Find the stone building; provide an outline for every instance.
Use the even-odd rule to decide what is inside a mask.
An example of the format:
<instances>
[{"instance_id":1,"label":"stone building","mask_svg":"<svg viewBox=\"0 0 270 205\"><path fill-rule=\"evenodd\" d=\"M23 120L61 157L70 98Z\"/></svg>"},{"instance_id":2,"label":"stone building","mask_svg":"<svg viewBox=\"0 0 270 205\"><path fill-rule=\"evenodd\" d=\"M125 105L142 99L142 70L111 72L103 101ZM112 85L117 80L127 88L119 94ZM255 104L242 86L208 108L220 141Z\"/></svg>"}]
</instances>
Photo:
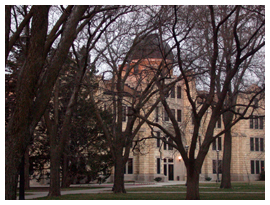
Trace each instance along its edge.
<instances>
[{"instance_id":1,"label":"stone building","mask_svg":"<svg viewBox=\"0 0 270 205\"><path fill-rule=\"evenodd\" d=\"M260 172L264 171L265 163L265 138L264 117L256 117L259 116L264 116L264 101L260 101L258 107L253 114L253 118L239 121L232 129L232 151L231 176L233 181L237 181L258 180ZM186 169L180 153L167 144L164 144L161 140L153 139L144 140L140 145L140 151L131 151L130 156L125 168L125 181L152 182L156 177L160 177L164 181L174 181L178 180L182 181L186 181ZM170 53L165 57L169 63L173 61L173 57L170 52L167 44L161 45L154 34L139 46L139 50L132 57L128 66L133 66L134 73L139 73L152 67L158 66L164 57L164 53ZM177 121L183 132L183 142L188 150L192 134L192 118L190 106L185 91L185 86L183 82L179 81L174 86L167 97L167 101L175 116ZM201 170L200 180L204 181L208 177L215 181L217 178L217 171L221 172L221 165L223 150L223 135L212 144L206 157ZM160 123L168 129L171 129L171 123L162 105L160 103L148 119L154 122ZM136 139L149 136L153 134L166 137L157 127L152 131L146 123L141 128ZM136 78L130 76L125 87L126 92L133 92L134 83L136 84ZM191 82L192 95L195 97L205 93L202 91L196 91L195 82ZM222 118L216 124L215 133L223 129ZM200 132L203 137L206 127L206 123L201 126ZM171 76L167 81L177 78L170 70ZM245 102L245 96L240 96L238 101ZM160 49L162 46L166 52L162 53ZM109 181L114 180L112 175ZM164 69L170 69L165 66ZM199 150L199 141L197 148ZM220 179L223 177L219 174ZM128 106L124 109L128 110ZM206 122L208 118L205 116Z\"/></svg>"}]
</instances>

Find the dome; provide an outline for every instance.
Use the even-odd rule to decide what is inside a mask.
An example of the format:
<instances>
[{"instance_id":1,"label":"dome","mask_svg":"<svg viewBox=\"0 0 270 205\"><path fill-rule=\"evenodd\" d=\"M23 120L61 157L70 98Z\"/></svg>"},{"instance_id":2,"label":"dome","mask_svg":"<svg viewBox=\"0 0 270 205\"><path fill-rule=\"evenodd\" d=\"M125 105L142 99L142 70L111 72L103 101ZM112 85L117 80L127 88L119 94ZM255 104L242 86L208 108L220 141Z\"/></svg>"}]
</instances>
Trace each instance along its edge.
<instances>
[{"instance_id":1,"label":"dome","mask_svg":"<svg viewBox=\"0 0 270 205\"><path fill-rule=\"evenodd\" d=\"M165 58L170 60L173 61L173 56L170 46L165 42L162 43L162 45L158 35L159 34L151 34L148 36L137 45L133 54L131 57L131 60L142 59L152 58L161 59Z\"/></svg>"}]
</instances>

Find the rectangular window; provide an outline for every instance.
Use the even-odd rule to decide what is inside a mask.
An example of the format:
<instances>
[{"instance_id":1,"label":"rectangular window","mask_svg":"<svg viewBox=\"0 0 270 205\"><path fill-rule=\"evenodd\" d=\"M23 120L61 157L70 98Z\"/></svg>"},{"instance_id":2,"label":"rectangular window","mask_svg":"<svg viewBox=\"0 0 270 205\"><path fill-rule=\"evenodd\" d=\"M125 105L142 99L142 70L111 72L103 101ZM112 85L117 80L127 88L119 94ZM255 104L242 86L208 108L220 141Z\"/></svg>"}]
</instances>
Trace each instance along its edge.
<instances>
[{"instance_id":1,"label":"rectangular window","mask_svg":"<svg viewBox=\"0 0 270 205\"><path fill-rule=\"evenodd\" d=\"M261 172L264 171L264 161L261 161Z\"/></svg>"},{"instance_id":2,"label":"rectangular window","mask_svg":"<svg viewBox=\"0 0 270 205\"><path fill-rule=\"evenodd\" d=\"M133 112L131 107L128 107L128 121L130 117L131 118L133 116L130 116L134 113Z\"/></svg>"},{"instance_id":3,"label":"rectangular window","mask_svg":"<svg viewBox=\"0 0 270 205\"><path fill-rule=\"evenodd\" d=\"M134 159L130 158L128 160L128 174L133 174L133 160Z\"/></svg>"},{"instance_id":4,"label":"rectangular window","mask_svg":"<svg viewBox=\"0 0 270 205\"><path fill-rule=\"evenodd\" d=\"M138 74L139 70L139 66L137 65L135 65L134 68L134 74Z\"/></svg>"},{"instance_id":5,"label":"rectangular window","mask_svg":"<svg viewBox=\"0 0 270 205\"><path fill-rule=\"evenodd\" d=\"M175 109L171 109L172 114L174 117L175 119Z\"/></svg>"},{"instance_id":6,"label":"rectangular window","mask_svg":"<svg viewBox=\"0 0 270 205\"><path fill-rule=\"evenodd\" d=\"M251 160L251 174L255 174L255 164L254 160Z\"/></svg>"},{"instance_id":7,"label":"rectangular window","mask_svg":"<svg viewBox=\"0 0 270 205\"><path fill-rule=\"evenodd\" d=\"M216 138L212 143L212 150L216 150Z\"/></svg>"},{"instance_id":8,"label":"rectangular window","mask_svg":"<svg viewBox=\"0 0 270 205\"><path fill-rule=\"evenodd\" d=\"M260 151L262 151L263 153L264 149L264 138L260 138Z\"/></svg>"},{"instance_id":9,"label":"rectangular window","mask_svg":"<svg viewBox=\"0 0 270 205\"><path fill-rule=\"evenodd\" d=\"M265 171L265 167L264 167L265 165L264 160L253 160L249 161L251 162L251 174L259 174L263 171Z\"/></svg>"},{"instance_id":10,"label":"rectangular window","mask_svg":"<svg viewBox=\"0 0 270 205\"><path fill-rule=\"evenodd\" d=\"M218 162L218 166L217 164L217 160L213 160L212 162L213 170L213 174L216 174L217 172L217 167L218 169L218 173L222 173L222 160L219 160Z\"/></svg>"},{"instance_id":11,"label":"rectangular window","mask_svg":"<svg viewBox=\"0 0 270 205\"><path fill-rule=\"evenodd\" d=\"M156 113L155 121L158 122L159 120L159 107L156 107L155 111Z\"/></svg>"},{"instance_id":12,"label":"rectangular window","mask_svg":"<svg viewBox=\"0 0 270 205\"><path fill-rule=\"evenodd\" d=\"M217 127L220 128L221 128L221 116L220 116L217 123Z\"/></svg>"},{"instance_id":13,"label":"rectangular window","mask_svg":"<svg viewBox=\"0 0 270 205\"><path fill-rule=\"evenodd\" d=\"M181 86L177 86L177 98L180 99L181 99Z\"/></svg>"},{"instance_id":14,"label":"rectangular window","mask_svg":"<svg viewBox=\"0 0 270 205\"><path fill-rule=\"evenodd\" d=\"M250 129L253 129L253 115L251 115L250 118Z\"/></svg>"},{"instance_id":15,"label":"rectangular window","mask_svg":"<svg viewBox=\"0 0 270 205\"><path fill-rule=\"evenodd\" d=\"M169 144L168 145L168 150L173 150L173 146ZM173 143L173 140L170 138L169 137L168 142Z\"/></svg>"},{"instance_id":16,"label":"rectangular window","mask_svg":"<svg viewBox=\"0 0 270 205\"><path fill-rule=\"evenodd\" d=\"M160 139L157 139L157 147L160 147ZM160 137L160 132L157 132L157 137Z\"/></svg>"},{"instance_id":17,"label":"rectangular window","mask_svg":"<svg viewBox=\"0 0 270 205\"><path fill-rule=\"evenodd\" d=\"M218 150L222 150L222 138L220 137L218 137Z\"/></svg>"},{"instance_id":18,"label":"rectangular window","mask_svg":"<svg viewBox=\"0 0 270 205\"><path fill-rule=\"evenodd\" d=\"M259 168L260 170L259 160L256 160L256 174L259 174L260 172L260 171Z\"/></svg>"},{"instance_id":19,"label":"rectangular window","mask_svg":"<svg viewBox=\"0 0 270 205\"><path fill-rule=\"evenodd\" d=\"M122 121L125 122L126 120L126 106L123 106L122 109Z\"/></svg>"},{"instance_id":20,"label":"rectangular window","mask_svg":"<svg viewBox=\"0 0 270 205\"><path fill-rule=\"evenodd\" d=\"M255 119L255 129L258 129L258 116L256 116Z\"/></svg>"},{"instance_id":21,"label":"rectangular window","mask_svg":"<svg viewBox=\"0 0 270 205\"><path fill-rule=\"evenodd\" d=\"M255 138L255 151L259 151L259 138Z\"/></svg>"},{"instance_id":22,"label":"rectangular window","mask_svg":"<svg viewBox=\"0 0 270 205\"><path fill-rule=\"evenodd\" d=\"M160 167L160 158L157 158L157 174L160 174L160 170L161 172Z\"/></svg>"},{"instance_id":23,"label":"rectangular window","mask_svg":"<svg viewBox=\"0 0 270 205\"><path fill-rule=\"evenodd\" d=\"M168 112L167 114L166 110L164 110L164 119L165 121L169 121Z\"/></svg>"},{"instance_id":24,"label":"rectangular window","mask_svg":"<svg viewBox=\"0 0 270 205\"><path fill-rule=\"evenodd\" d=\"M178 109L177 112L177 121L180 122L181 122L181 110Z\"/></svg>"},{"instance_id":25,"label":"rectangular window","mask_svg":"<svg viewBox=\"0 0 270 205\"><path fill-rule=\"evenodd\" d=\"M164 175L167 176L167 164L164 164Z\"/></svg>"},{"instance_id":26,"label":"rectangular window","mask_svg":"<svg viewBox=\"0 0 270 205\"><path fill-rule=\"evenodd\" d=\"M222 150L222 139L223 138L219 137L213 141L212 144L212 150Z\"/></svg>"},{"instance_id":27,"label":"rectangular window","mask_svg":"<svg viewBox=\"0 0 270 205\"><path fill-rule=\"evenodd\" d=\"M254 138L250 138L250 151L254 151Z\"/></svg>"},{"instance_id":28,"label":"rectangular window","mask_svg":"<svg viewBox=\"0 0 270 205\"><path fill-rule=\"evenodd\" d=\"M191 115L192 120L191 118L192 122L192 124L193 126L195 122L195 118L193 112Z\"/></svg>"},{"instance_id":29,"label":"rectangular window","mask_svg":"<svg viewBox=\"0 0 270 205\"><path fill-rule=\"evenodd\" d=\"M264 127L264 117L260 117L259 120L260 118L260 129L263 129Z\"/></svg>"},{"instance_id":30,"label":"rectangular window","mask_svg":"<svg viewBox=\"0 0 270 205\"><path fill-rule=\"evenodd\" d=\"M163 140L164 138L165 142L163 142L164 147L163 145L165 151L166 149L167 151L167 147L166 138L164 136Z\"/></svg>"},{"instance_id":31,"label":"rectangular window","mask_svg":"<svg viewBox=\"0 0 270 205\"><path fill-rule=\"evenodd\" d=\"M169 163L173 163L173 158L169 158L168 161Z\"/></svg>"},{"instance_id":32,"label":"rectangular window","mask_svg":"<svg viewBox=\"0 0 270 205\"><path fill-rule=\"evenodd\" d=\"M171 89L171 98L175 98L175 87L174 85Z\"/></svg>"}]
</instances>

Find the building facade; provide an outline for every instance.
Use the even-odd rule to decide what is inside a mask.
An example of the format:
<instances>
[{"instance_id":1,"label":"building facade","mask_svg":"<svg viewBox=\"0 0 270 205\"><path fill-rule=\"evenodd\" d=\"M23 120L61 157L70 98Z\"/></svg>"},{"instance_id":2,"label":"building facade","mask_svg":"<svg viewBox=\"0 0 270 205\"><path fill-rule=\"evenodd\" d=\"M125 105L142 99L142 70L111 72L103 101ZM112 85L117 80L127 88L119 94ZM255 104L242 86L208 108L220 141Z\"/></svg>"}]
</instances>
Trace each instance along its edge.
<instances>
[{"instance_id":1,"label":"building facade","mask_svg":"<svg viewBox=\"0 0 270 205\"><path fill-rule=\"evenodd\" d=\"M239 181L258 180L260 173L265 170L265 137L264 116L264 101L259 101L260 106L253 113L252 118L239 121L232 129L232 147L231 170L231 177L232 181ZM158 139L152 138L143 141L138 145L140 149L133 149L124 170L125 176L125 181L149 182L153 182L155 178L160 177L162 181L186 181L186 169L180 153L172 147ZM183 133L183 144L185 144L187 153L190 144L193 130L193 125L190 105L185 90L185 86L183 81L178 81L167 96L167 101ZM223 154L224 136L221 136L214 141L211 146L203 164L200 175L200 180L204 181L208 178L209 180L216 181L218 176L221 180L221 176ZM134 67L134 73L141 73L142 70L157 66L162 60L161 56L153 52L146 59L132 59L131 64L139 64ZM149 120L160 124L168 129L173 129L168 116L160 102L150 116ZM155 127L152 131L146 123L141 128L136 138L137 140L154 134L160 137L163 137L168 140L162 131ZM196 149L199 150L200 144L200 140L203 141L203 137L208 124L209 116L206 115L203 123L200 129L201 136ZM192 97L197 97L201 91L196 91L195 82L190 83ZM215 135L225 128L221 119L219 119L216 125ZM137 81L132 76L127 81L127 86L132 88ZM245 103L244 97L240 96L238 100ZM172 75L168 81L173 80L178 77ZM108 180L113 182L113 176ZM128 105L124 109L128 109Z\"/></svg>"}]
</instances>

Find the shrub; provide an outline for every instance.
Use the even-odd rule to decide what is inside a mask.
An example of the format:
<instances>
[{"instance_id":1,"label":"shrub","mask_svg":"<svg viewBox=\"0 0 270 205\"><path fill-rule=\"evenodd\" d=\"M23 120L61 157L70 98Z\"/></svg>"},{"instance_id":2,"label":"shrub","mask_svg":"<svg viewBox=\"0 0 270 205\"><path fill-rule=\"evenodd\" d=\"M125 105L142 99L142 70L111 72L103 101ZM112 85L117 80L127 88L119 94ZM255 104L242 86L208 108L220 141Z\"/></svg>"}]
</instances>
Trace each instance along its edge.
<instances>
[{"instance_id":1,"label":"shrub","mask_svg":"<svg viewBox=\"0 0 270 205\"><path fill-rule=\"evenodd\" d=\"M264 181L265 181L265 171L263 171L260 173L259 180Z\"/></svg>"},{"instance_id":2,"label":"shrub","mask_svg":"<svg viewBox=\"0 0 270 205\"><path fill-rule=\"evenodd\" d=\"M163 179L161 177L157 177L153 179L157 182L159 182Z\"/></svg>"},{"instance_id":3,"label":"shrub","mask_svg":"<svg viewBox=\"0 0 270 205\"><path fill-rule=\"evenodd\" d=\"M207 181L211 181L213 179L210 177L206 177L205 180Z\"/></svg>"}]
</instances>

